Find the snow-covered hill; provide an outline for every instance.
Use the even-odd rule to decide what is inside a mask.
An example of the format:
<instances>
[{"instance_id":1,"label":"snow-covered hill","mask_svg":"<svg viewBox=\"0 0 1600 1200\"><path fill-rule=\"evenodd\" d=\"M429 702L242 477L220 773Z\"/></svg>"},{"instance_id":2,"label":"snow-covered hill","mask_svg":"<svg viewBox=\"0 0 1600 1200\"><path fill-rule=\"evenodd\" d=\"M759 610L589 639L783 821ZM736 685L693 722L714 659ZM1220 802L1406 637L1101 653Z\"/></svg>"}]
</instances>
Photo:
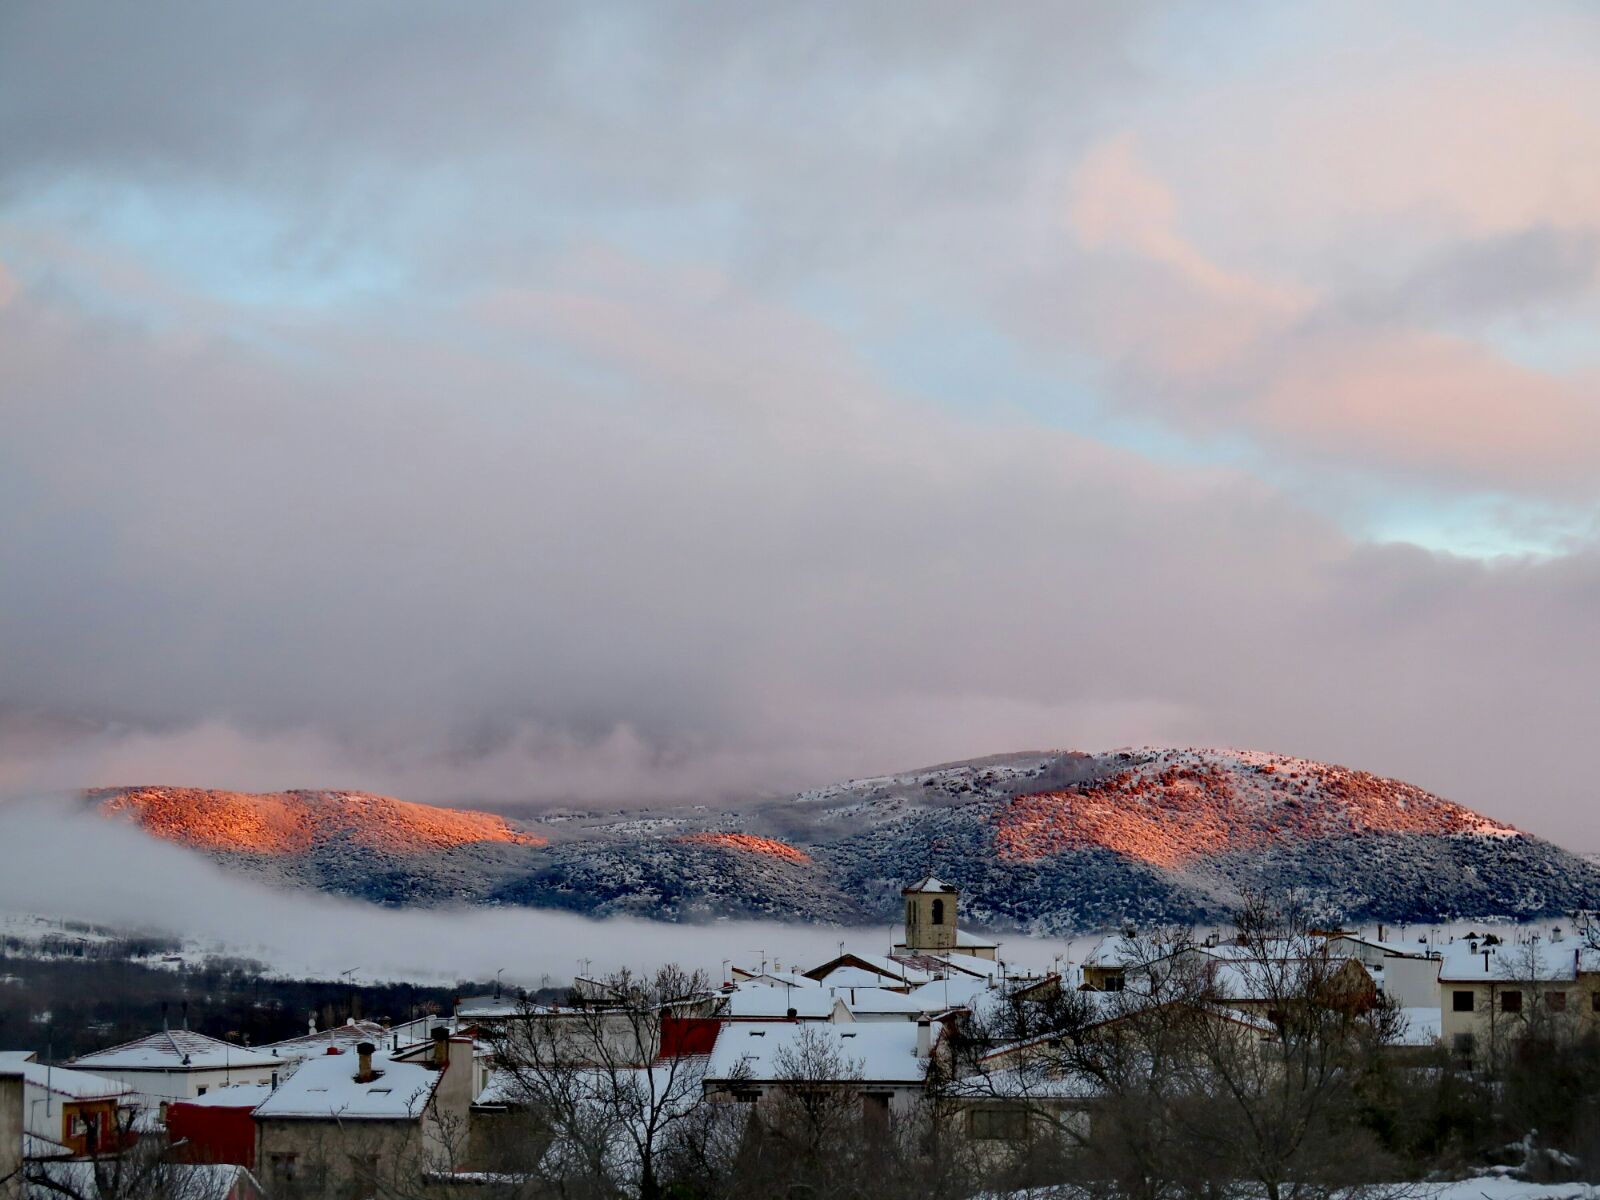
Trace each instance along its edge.
<instances>
[{"instance_id":1,"label":"snow-covered hill","mask_svg":"<svg viewBox=\"0 0 1600 1200\"><path fill-rule=\"evenodd\" d=\"M1326 920L1411 922L1477 918L1520 920L1600 906L1600 866L1408 784L1341 767L1253 751L1142 749L1098 754L1055 752L1016 754L840 784L730 809L662 808L619 814L565 814L530 823L349 793L288 793L259 797L186 789L112 789L89 796L105 815L135 820L154 835L199 848L240 871L393 905L461 901L688 920L726 916L768 916L851 924L893 919L902 880L931 866L963 887L971 920L1051 935L1120 924L1221 919L1245 889L1292 891Z\"/></svg>"}]
</instances>

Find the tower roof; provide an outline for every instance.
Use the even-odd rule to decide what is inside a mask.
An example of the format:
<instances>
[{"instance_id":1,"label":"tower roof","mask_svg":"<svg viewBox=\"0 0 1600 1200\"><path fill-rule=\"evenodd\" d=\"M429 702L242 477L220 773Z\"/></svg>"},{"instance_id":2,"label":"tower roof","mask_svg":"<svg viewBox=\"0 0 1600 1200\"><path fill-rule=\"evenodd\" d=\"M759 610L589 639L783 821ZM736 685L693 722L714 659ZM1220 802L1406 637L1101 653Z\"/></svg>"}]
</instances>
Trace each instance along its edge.
<instances>
[{"instance_id":1,"label":"tower roof","mask_svg":"<svg viewBox=\"0 0 1600 1200\"><path fill-rule=\"evenodd\" d=\"M902 895L907 895L920 893L957 894L959 890L954 886L943 882L930 874L914 885L902 889Z\"/></svg>"}]
</instances>

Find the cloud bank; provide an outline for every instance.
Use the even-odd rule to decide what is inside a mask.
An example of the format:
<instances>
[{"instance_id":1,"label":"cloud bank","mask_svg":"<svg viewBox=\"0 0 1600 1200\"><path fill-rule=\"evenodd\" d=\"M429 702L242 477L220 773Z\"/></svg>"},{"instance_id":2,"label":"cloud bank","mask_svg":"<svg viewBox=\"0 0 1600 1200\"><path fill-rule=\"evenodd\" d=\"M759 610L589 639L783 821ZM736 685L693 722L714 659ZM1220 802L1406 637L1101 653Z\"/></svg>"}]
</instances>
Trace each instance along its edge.
<instances>
[{"instance_id":1,"label":"cloud bank","mask_svg":"<svg viewBox=\"0 0 1600 1200\"><path fill-rule=\"evenodd\" d=\"M1315 5L1243 16L1168 4L1037 6L999 24L968 6L482 6L446 17L424 5L230 9L174 4L96 13L25 2L0 17L0 792L153 781L246 788L345 787L495 807L713 801L1019 747L1184 743L1268 748L1396 775L1580 849L1600 847L1590 793L1600 462L1600 101L1591 65L1600 23L1578 7L1525 16L1487 5Z\"/></svg>"}]
</instances>

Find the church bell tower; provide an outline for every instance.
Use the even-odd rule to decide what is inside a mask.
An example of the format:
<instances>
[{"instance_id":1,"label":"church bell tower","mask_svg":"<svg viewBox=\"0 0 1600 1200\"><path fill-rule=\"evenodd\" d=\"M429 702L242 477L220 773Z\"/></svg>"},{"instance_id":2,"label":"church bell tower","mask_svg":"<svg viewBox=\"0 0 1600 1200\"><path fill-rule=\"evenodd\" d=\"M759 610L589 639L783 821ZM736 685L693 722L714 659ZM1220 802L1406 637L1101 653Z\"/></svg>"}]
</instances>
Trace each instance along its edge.
<instances>
[{"instance_id":1,"label":"church bell tower","mask_svg":"<svg viewBox=\"0 0 1600 1200\"><path fill-rule=\"evenodd\" d=\"M904 946L908 954L950 954L957 948L957 904L959 893L957 888L929 875L917 883L901 890L904 903Z\"/></svg>"}]
</instances>

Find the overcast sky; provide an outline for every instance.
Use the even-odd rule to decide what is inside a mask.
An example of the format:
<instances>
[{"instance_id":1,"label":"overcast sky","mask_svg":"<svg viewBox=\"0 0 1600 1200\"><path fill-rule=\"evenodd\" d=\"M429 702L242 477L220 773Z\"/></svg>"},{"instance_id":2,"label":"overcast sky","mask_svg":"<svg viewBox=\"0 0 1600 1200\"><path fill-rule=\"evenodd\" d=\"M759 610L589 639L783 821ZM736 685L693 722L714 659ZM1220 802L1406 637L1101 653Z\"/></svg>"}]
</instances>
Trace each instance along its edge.
<instances>
[{"instance_id":1,"label":"overcast sky","mask_svg":"<svg viewBox=\"0 0 1600 1200\"><path fill-rule=\"evenodd\" d=\"M728 798L1016 748L1223 744L1295 753L1396 775L1579 849L1600 849L1592 766L1600 666L1600 15L1588 4L968 4L238 4L69 5L15 0L0 7L0 792L118 783L371 788L417 799L498 806Z\"/></svg>"}]
</instances>

